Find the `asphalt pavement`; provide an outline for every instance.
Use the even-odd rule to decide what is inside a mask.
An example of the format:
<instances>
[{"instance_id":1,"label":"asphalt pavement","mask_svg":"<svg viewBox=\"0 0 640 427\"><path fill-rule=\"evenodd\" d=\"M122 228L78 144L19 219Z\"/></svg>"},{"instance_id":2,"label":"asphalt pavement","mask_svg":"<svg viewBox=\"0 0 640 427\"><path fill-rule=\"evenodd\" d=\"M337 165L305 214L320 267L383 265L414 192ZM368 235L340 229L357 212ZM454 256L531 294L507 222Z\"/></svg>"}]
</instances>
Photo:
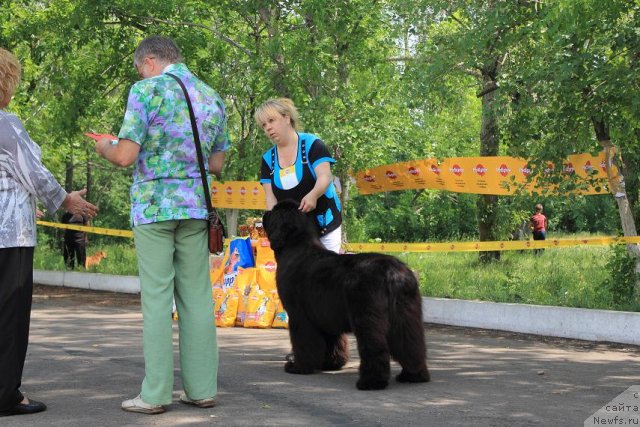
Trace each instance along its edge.
<instances>
[{"instance_id":1,"label":"asphalt pavement","mask_svg":"<svg viewBox=\"0 0 640 427\"><path fill-rule=\"evenodd\" d=\"M48 404L48 410L40 414L0 418L0 426L117 426L140 425L306 425L401 426L410 425L581 425L592 414L631 386L640 384L640 347L558 339L473 329L425 325L428 344L428 364L433 380L425 384L401 384L394 381L383 391L358 391L355 387L358 363L355 341L351 336L352 359L342 371L305 376L286 374L283 369L284 356L290 349L287 330L231 328L218 329L220 359L218 404L215 408L201 409L179 403L180 381L176 342L175 350L176 360L174 402L164 414L151 416L124 412L120 408L121 401L138 394L144 370L141 342L141 321L138 296L72 289L40 287L35 291L30 342L22 389L27 395ZM399 373L398 364L392 364L392 375Z\"/></svg>"}]
</instances>

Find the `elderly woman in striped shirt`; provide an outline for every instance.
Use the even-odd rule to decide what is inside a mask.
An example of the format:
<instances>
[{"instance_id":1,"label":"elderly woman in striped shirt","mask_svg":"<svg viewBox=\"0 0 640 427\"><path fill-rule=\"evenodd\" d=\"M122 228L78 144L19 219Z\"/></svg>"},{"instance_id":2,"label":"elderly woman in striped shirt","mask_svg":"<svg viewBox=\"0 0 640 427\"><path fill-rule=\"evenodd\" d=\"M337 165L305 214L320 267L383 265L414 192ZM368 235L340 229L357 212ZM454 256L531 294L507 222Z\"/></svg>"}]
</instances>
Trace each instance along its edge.
<instances>
[{"instance_id":1,"label":"elderly woman in striped shirt","mask_svg":"<svg viewBox=\"0 0 640 427\"><path fill-rule=\"evenodd\" d=\"M0 48L0 373L0 416L29 414L43 411L47 408L43 403L28 399L20 392L21 380L28 342L32 294L32 277L34 248L36 244L36 199L40 200L50 212L63 208L69 212L91 218L95 216L98 209L83 198L87 189L67 193L41 162L41 149L30 137L19 119L5 110L11 100L20 79L21 65L13 54Z\"/></svg>"}]
</instances>

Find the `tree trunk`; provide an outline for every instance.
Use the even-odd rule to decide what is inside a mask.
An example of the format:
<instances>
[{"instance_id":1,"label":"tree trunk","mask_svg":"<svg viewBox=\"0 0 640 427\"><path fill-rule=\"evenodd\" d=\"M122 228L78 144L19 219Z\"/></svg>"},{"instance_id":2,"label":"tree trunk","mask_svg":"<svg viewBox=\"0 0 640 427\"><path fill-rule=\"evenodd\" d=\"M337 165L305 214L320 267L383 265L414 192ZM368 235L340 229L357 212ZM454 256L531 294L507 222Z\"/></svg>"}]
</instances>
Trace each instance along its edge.
<instances>
[{"instance_id":1,"label":"tree trunk","mask_svg":"<svg viewBox=\"0 0 640 427\"><path fill-rule=\"evenodd\" d=\"M64 187L66 192L70 192L73 191L74 166L73 159L72 157L67 158L67 159L65 163L65 178Z\"/></svg>"},{"instance_id":2,"label":"tree trunk","mask_svg":"<svg viewBox=\"0 0 640 427\"><path fill-rule=\"evenodd\" d=\"M90 157L90 154L89 149L87 146L86 159L87 159L86 164L86 179L85 188L87 189L86 198L86 199L91 200L90 198L92 194L93 183L93 179L91 162L89 161Z\"/></svg>"},{"instance_id":3,"label":"tree trunk","mask_svg":"<svg viewBox=\"0 0 640 427\"><path fill-rule=\"evenodd\" d=\"M347 231L345 226L346 222L347 215L346 211L346 207L349 202L350 197L351 179L347 173L339 174L338 177L340 181L341 187L341 191L339 195L340 202L342 207L342 232L341 241L347 244Z\"/></svg>"},{"instance_id":4,"label":"tree trunk","mask_svg":"<svg viewBox=\"0 0 640 427\"><path fill-rule=\"evenodd\" d=\"M495 110L495 90L491 90L482 92L482 117L480 141L480 156L497 156L499 153L499 142L498 127ZM494 195L480 195L477 203L478 209L478 217L479 241L492 241L497 240L496 230L497 216L497 207L498 197ZM485 262L499 260L501 255L500 251L479 252L480 261ZM496 82L491 73L487 73L483 72L483 88L494 87Z\"/></svg>"},{"instance_id":5,"label":"tree trunk","mask_svg":"<svg viewBox=\"0 0 640 427\"><path fill-rule=\"evenodd\" d=\"M592 118L595 133L598 141L605 151L606 165L606 169L610 190L614 195L618 208L624 236L637 236L637 232L634 219L626 193L624 174L624 166L620 152L611 142L607 124L602 120ZM636 244L628 244L627 248L636 258L636 266L635 271L640 274L640 245ZM636 293L640 296L640 280L636 280Z\"/></svg>"},{"instance_id":6,"label":"tree trunk","mask_svg":"<svg viewBox=\"0 0 640 427\"><path fill-rule=\"evenodd\" d=\"M626 178L626 191L632 213L637 213L640 193L640 169L638 164L640 161L640 153L634 153L629 159L629 154L625 153L626 162L623 173ZM640 141L640 128L636 128L634 132L637 145ZM639 226L638 220L634 218L637 229Z\"/></svg>"},{"instance_id":7,"label":"tree trunk","mask_svg":"<svg viewBox=\"0 0 640 427\"><path fill-rule=\"evenodd\" d=\"M224 209L226 220L226 227L227 237L236 236L238 235L237 228L238 230L238 225L239 209Z\"/></svg>"}]
</instances>

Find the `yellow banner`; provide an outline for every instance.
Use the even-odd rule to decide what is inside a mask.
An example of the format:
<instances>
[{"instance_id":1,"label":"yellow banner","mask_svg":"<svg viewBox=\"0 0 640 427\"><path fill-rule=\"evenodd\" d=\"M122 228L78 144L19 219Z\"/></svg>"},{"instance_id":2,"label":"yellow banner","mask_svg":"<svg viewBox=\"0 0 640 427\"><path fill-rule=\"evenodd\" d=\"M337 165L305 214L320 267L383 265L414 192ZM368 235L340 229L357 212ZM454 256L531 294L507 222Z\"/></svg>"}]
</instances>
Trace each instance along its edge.
<instances>
[{"instance_id":1,"label":"yellow banner","mask_svg":"<svg viewBox=\"0 0 640 427\"><path fill-rule=\"evenodd\" d=\"M382 192L410 189L437 189L455 192L479 194L508 195L514 194L520 187L532 192L537 189L536 181L526 182L532 171L526 159L503 156L496 157L464 157L448 158L440 160L434 159L417 160L380 166L360 171L355 174L356 184L361 195ZM605 159L603 152L596 156L581 154L569 156L558 171L550 162L545 169L545 173L561 173L568 177L574 175L582 178L587 189L575 191L578 195L607 194ZM590 185L587 177L594 180L595 185ZM550 189L548 185L540 189Z\"/></svg>"},{"instance_id":2,"label":"yellow banner","mask_svg":"<svg viewBox=\"0 0 640 427\"><path fill-rule=\"evenodd\" d=\"M227 181L225 182L214 182L212 185L212 202L214 207L219 208L250 209L255 209L262 210L266 209L266 196L261 184L257 181Z\"/></svg>"},{"instance_id":3,"label":"yellow banner","mask_svg":"<svg viewBox=\"0 0 640 427\"><path fill-rule=\"evenodd\" d=\"M496 157L458 157L441 159L425 159L380 166L360 171L355 174L356 184L360 193L364 195L390 191L413 189L437 189L455 192L479 194L511 195L520 189L530 191L551 189L551 186L538 187L536 181L526 182L531 170L526 159L503 156ZM584 180L585 188L574 192L582 195L605 194L609 191L606 184L606 170L604 152L598 155L580 154L570 156L557 171L553 164L549 163L545 169L545 173L560 173L566 176L574 175ZM257 181L227 181L212 183L212 202L216 208L249 209L266 210L266 197L261 184ZM588 177L594 184L589 184Z\"/></svg>"}]
</instances>

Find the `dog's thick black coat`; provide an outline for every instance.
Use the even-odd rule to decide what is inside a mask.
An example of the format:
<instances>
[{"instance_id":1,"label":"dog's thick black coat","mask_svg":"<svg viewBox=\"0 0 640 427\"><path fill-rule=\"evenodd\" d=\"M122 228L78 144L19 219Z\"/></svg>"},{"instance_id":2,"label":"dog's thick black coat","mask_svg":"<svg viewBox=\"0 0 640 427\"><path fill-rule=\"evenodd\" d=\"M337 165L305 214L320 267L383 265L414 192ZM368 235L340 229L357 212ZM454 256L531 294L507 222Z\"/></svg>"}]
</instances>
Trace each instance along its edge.
<instances>
[{"instance_id":1,"label":"dog's thick black coat","mask_svg":"<svg viewBox=\"0 0 640 427\"><path fill-rule=\"evenodd\" d=\"M323 248L308 217L299 211L297 202L282 201L264 215L263 223L277 262L276 277L278 292L289 317L289 329L294 358L285 363L285 372L297 374L310 374L318 370L340 370L349 359L346 332L354 332L361 361L357 388L363 390L383 389L389 384L391 357L403 367L396 379L400 382L427 382L430 378L426 363L426 347L424 335L421 298L417 281L411 270L398 259L384 254L370 253L339 255Z\"/></svg>"}]
</instances>

